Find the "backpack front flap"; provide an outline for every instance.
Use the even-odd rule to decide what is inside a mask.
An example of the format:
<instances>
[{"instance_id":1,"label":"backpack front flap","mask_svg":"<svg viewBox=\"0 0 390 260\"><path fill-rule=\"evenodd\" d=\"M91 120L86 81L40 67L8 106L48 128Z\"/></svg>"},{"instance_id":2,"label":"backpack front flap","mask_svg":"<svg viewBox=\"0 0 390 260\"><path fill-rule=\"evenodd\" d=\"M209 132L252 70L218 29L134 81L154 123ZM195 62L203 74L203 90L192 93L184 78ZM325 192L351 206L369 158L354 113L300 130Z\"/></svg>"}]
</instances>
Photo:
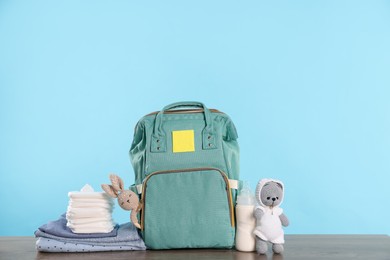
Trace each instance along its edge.
<instances>
[{"instance_id":1,"label":"backpack front flap","mask_svg":"<svg viewBox=\"0 0 390 260\"><path fill-rule=\"evenodd\" d=\"M149 175L145 182L142 196L143 206L141 217L141 222L144 240L149 249L195 248L230 248L234 245L235 226L233 201L229 188L227 176L222 172L217 169L211 168L200 168L196 169L191 169L157 172Z\"/></svg>"}]
</instances>

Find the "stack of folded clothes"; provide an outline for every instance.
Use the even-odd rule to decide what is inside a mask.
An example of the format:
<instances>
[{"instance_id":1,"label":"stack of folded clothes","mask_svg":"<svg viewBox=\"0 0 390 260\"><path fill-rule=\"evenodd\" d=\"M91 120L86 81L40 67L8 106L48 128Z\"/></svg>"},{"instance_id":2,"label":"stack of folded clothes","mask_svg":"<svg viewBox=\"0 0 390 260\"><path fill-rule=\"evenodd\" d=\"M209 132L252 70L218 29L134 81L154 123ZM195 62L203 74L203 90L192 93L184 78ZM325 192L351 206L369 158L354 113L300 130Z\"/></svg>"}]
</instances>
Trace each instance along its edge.
<instances>
[{"instance_id":1,"label":"stack of folded clothes","mask_svg":"<svg viewBox=\"0 0 390 260\"><path fill-rule=\"evenodd\" d=\"M67 226L67 221L64 213L58 220L49 222L49 223L42 226L34 233L38 239L36 243L36 250L44 252L87 252L110 251L141 250L147 249L136 228L131 222L123 224L119 226L115 226L113 230L108 233L101 233L79 234L73 233Z\"/></svg>"},{"instance_id":2,"label":"stack of folded clothes","mask_svg":"<svg viewBox=\"0 0 390 260\"><path fill-rule=\"evenodd\" d=\"M112 219L111 213L112 213L114 204L112 199L103 192L94 192L93 188L87 184L78 192L68 192L69 200L69 204L66 215L67 225L74 233L107 233L112 231L115 225Z\"/></svg>"}]
</instances>

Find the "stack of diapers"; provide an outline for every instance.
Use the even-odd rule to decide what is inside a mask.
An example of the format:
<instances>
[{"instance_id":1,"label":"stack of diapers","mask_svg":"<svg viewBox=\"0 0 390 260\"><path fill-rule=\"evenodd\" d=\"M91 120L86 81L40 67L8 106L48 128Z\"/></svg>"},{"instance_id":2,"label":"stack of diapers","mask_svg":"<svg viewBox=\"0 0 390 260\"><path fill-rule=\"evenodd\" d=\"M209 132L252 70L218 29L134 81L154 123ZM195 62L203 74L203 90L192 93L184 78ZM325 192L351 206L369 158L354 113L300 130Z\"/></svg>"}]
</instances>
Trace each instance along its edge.
<instances>
[{"instance_id":1,"label":"stack of diapers","mask_svg":"<svg viewBox=\"0 0 390 260\"><path fill-rule=\"evenodd\" d=\"M50 222L42 226L35 232L35 236L38 238L36 242L36 250L43 252L89 252L112 251L141 250L146 250L146 247L138 232L136 227L130 222L115 227L111 232L107 233L77 234L72 232L66 225L67 221L64 213L58 220Z\"/></svg>"},{"instance_id":2,"label":"stack of diapers","mask_svg":"<svg viewBox=\"0 0 390 260\"><path fill-rule=\"evenodd\" d=\"M80 191L68 192L69 204L66 215L67 225L73 233L85 234L86 233L108 233L112 231L115 225L112 219L112 213L114 204L112 199L103 192L94 192L94 189L90 185L86 184Z\"/></svg>"}]
</instances>

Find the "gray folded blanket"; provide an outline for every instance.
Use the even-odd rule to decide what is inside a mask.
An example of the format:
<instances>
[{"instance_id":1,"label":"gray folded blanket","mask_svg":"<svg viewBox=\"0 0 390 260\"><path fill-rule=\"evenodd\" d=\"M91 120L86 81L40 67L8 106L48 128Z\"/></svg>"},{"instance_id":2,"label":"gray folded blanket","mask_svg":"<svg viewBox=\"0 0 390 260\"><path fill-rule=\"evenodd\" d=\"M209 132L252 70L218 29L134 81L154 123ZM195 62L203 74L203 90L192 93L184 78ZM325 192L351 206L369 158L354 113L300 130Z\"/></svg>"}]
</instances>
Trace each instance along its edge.
<instances>
[{"instance_id":1,"label":"gray folded blanket","mask_svg":"<svg viewBox=\"0 0 390 260\"><path fill-rule=\"evenodd\" d=\"M35 233L35 235L38 239L36 243L36 247L38 251L51 252L86 252L109 251L136 250L146 250L146 247L136 227L130 222L119 225L116 232L116 236L94 237L87 237L83 234L78 234L72 233L76 236L68 237L64 237L52 232L45 232L49 230L39 228ZM52 222L51 230L57 229L56 225L62 225L61 221L56 222Z\"/></svg>"},{"instance_id":2,"label":"gray folded blanket","mask_svg":"<svg viewBox=\"0 0 390 260\"><path fill-rule=\"evenodd\" d=\"M65 213L61 215L59 219L54 221L50 221L46 224L45 224L37 229L48 234L65 238L92 238L113 237L117 235L118 224L114 228L111 232L107 233L85 233L81 234L73 233L67 226L66 214Z\"/></svg>"}]
</instances>

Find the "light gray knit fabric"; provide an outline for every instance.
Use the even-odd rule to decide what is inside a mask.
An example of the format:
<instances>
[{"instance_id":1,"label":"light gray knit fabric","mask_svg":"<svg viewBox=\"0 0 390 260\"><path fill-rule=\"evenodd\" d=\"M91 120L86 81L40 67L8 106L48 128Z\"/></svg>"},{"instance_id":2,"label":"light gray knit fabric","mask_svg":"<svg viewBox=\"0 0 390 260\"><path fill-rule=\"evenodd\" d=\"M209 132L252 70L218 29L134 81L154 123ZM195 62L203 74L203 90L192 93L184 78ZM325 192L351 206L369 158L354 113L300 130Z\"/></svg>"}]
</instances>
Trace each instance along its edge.
<instances>
[{"instance_id":1,"label":"light gray knit fabric","mask_svg":"<svg viewBox=\"0 0 390 260\"><path fill-rule=\"evenodd\" d=\"M129 243L129 245L115 245L115 243L109 246L101 245L94 245L78 243L73 243L60 241L52 239L45 238L39 237L36 243L36 247L38 251L45 252L66 252L64 253L73 252L91 252L110 251L114 251L137 250L146 250L145 245L141 246L134 243L134 242ZM136 243L137 244L141 243Z\"/></svg>"}]
</instances>

